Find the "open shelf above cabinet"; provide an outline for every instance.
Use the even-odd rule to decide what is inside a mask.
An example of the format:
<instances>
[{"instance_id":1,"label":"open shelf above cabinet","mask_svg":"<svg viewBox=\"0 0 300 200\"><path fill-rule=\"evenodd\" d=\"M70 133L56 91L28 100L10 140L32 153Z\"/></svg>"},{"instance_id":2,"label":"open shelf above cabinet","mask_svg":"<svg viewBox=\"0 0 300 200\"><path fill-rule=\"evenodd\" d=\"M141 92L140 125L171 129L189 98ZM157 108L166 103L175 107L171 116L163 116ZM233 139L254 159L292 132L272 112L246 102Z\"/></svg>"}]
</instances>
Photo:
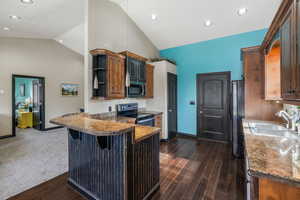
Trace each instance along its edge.
<instances>
[{"instance_id":1,"label":"open shelf above cabinet","mask_svg":"<svg viewBox=\"0 0 300 200\"><path fill-rule=\"evenodd\" d=\"M265 86L265 100L281 100L281 63L281 50L279 37L272 42L272 43L268 49L267 49L265 57Z\"/></svg>"},{"instance_id":2,"label":"open shelf above cabinet","mask_svg":"<svg viewBox=\"0 0 300 200\"><path fill-rule=\"evenodd\" d=\"M120 99L125 98L125 56L118 54L108 50L102 49L97 49L90 51L90 52L93 57L93 63L92 84L93 92L92 99L104 98L105 99Z\"/></svg>"}]
</instances>

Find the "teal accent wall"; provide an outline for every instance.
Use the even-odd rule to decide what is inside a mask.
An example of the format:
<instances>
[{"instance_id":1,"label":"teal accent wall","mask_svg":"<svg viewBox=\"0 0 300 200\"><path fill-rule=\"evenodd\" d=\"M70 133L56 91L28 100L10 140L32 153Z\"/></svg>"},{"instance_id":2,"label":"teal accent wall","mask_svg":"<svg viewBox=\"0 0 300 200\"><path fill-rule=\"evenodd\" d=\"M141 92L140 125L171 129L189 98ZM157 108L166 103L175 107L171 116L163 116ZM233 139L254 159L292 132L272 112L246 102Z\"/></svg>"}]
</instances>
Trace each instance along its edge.
<instances>
[{"instance_id":1,"label":"teal accent wall","mask_svg":"<svg viewBox=\"0 0 300 200\"><path fill-rule=\"evenodd\" d=\"M15 83L15 91L16 103L23 102L29 97L32 97L32 81L37 79L21 78L16 78ZM21 84L25 84L25 96L21 96L20 93L20 86Z\"/></svg>"},{"instance_id":2,"label":"teal accent wall","mask_svg":"<svg viewBox=\"0 0 300 200\"><path fill-rule=\"evenodd\" d=\"M201 73L231 71L231 76L232 80L238 80L242 79L241 48L260 45L262 42L267 31L267 29L263 29L257 31L249 32L211 40L196 43L177 47L163 50L160 51L161 57L168 58L176 61L177 65L178 81L178 131L184 133L196 135L196 105L189 105L190 101L196 101L196 74Z\"/></svg>"}]
</instances>

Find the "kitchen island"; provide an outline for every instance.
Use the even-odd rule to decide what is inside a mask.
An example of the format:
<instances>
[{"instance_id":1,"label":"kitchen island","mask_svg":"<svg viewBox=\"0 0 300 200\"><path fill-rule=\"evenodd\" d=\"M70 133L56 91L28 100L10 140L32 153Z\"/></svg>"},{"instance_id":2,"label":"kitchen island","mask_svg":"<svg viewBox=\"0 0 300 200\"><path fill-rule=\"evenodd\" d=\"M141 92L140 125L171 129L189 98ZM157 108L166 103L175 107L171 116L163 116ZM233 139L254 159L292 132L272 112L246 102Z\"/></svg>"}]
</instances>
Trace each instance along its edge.
<instances>
[{"instance_id":1,"label":"kitchen island","mask_svg":"<svg viewBox=\"0 0 300 200\"><path fill-rule=\"evenodd\" d=\"M115 121L95 119L87 114L75 114L59 117L51 120L51 123L67 127L69 132L69 176L68 181L71 186L89 199L102 199L100 200L113 199L136 200L147 199L155 190L159 188L159 136L160 128L140 126L129 123L122 123Z\"/></svg>"}]
</instances>

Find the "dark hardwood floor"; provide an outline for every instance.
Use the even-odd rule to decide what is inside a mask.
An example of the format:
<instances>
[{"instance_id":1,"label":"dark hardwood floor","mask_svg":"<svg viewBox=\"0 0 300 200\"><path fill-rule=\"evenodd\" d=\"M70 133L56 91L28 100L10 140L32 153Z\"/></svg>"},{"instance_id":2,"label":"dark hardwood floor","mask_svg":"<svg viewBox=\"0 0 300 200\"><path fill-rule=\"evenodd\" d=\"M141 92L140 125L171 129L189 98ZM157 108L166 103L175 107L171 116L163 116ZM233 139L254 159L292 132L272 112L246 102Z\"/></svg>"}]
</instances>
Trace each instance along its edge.
<instances>
[{"instance_id":1,"label":"dark hardwood floor","mask_svg":"<svg viewBox=\"0 0 300 200\"><path fill-rule=\"evenodd\" d=\"M243 200L243 194L244 182L243 175L242 160L233 160L229 145L205 141L198 141L188 138L179 138L167 143L161 143L161 184L160 188L152 197L153 200L178 200L182 199L187 200ZM85 200L80 194L72 190L67 184L67 174L62 175L11 198L8 200Z\"/></svg>"}]
</instances>

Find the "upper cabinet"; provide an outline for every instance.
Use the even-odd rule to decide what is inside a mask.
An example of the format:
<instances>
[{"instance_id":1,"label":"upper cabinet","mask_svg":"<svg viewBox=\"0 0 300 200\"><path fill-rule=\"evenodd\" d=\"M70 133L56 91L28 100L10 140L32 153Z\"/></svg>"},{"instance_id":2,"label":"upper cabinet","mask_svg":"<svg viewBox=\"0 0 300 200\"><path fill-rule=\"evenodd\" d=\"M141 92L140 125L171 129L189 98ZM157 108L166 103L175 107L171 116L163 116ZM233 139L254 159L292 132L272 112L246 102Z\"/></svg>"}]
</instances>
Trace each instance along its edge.
<instances>
[{"instance_id":1,"label":"upper cabinet","mask_svg":"<svg viewBox=\"0 0 300 200\"><path fill-rule=\"evenodd\" d=\"M281 51L281 97L284 99L294 99L295 97L295 83L294 85L295 77L295 64L294 55L295 46L294 48L295 43L294 39L294 28L293 26L295 22L294 13L294 5L291 5L291 6L288 11L282 22L280 29Z\"/></svg>"},{"instance_id":2,"label":"upper cabinet","mask_svg":"<svg viewBox=\"0 0 300 200\"><path fill-rule=\"evenodd\" d=\"M300 50L299 46L300 38L300 9L299 0L284 0L282 3L275 17L262 45L262 49L265 53L264 84L264 96L266 100L300 101Z\"/></svg>"},{"instance_id":3,"label":"upper cabinet","mask_svg":"<svg viewBox=\"0 0 300 200\"><path fill-rule=\"evenodd\" d=\"M133 82L144 83L146 82L146 62L148 59L133 53L128 51L125 51L120 53L121 54L125 56L126 56L126 68L129 74L130 80L130 82L135 83Z\"/></svg>"},{"instance_id":4,"label":"upper cabinet","mask_svg":"<svg viewBox=\"0 0 300 200\"><path fill-rule=\"evenodd\" d=\"M266 101L267 100L281 100L281 64L280 66L281 58L281 45L279 36L279 32L274 38L271 44L268 48L265 55L265 67L264 71L265 75L264 80L265 81L264 88L265 93L264 93Z\"/></svg>"},{"instance_id":5,"label":"upper cabinet","mask_svg":"<svg viewBox=\"0 0 300 200\"><path fill-rule=\"evenodd\" d=\"M295 84L296 84L295 88L296 92L296 98L299 99L300 99L300 1L298 0L296 1L295 12L295 22L296 20L295 27L295 35L296 39L295 40L296 48L295 52L296 51L295 55L296 59L296 66L295 64L296 69L295 72L296 70L295 76L296 74L296 80Z\"/></svg>"},{"instance_id":6,"label":"upper cabinet","mask_svg":"<svg viewBox=\"0 0 300 200\"><path fill-rule=\"evenodd\" d=\"M93 69L92 77L93 97L95 98L102 97L106 99L120 99L125 98L125 56L103 49L96 49L89 52L93 57L93 65L92 69Z\"/></svg>"},{"instance_id":7,"label":"upper cabinet","mask_svg":"<svg viewBox=\"0 0 300 200\"><path fill-rule=\"evenodd\" d=\"M147 59L127 51L119 53L117 53L104 49L95 49L89 52L92 56L92 87L92 99L104 99L108 100L113 99L122 99L127 97L142 98L153 98L153 82L154 66L146 64Z\"/></svg>"}]
</instances>

